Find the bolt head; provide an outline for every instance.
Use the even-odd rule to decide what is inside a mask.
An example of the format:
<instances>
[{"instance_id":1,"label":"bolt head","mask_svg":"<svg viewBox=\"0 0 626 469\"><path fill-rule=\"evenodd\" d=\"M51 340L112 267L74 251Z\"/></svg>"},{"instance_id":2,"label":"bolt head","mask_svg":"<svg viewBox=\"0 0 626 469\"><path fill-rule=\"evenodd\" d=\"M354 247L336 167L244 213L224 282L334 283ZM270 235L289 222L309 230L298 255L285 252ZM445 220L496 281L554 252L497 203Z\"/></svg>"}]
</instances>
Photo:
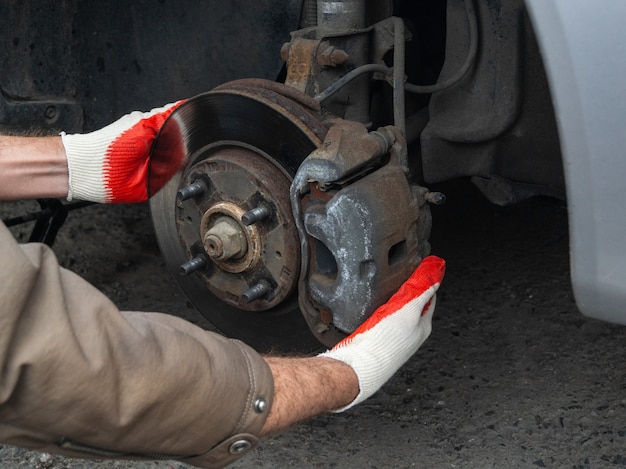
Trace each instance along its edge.
<instances>
[{"instance_id":1,"label":"bolt head","mask_svg":"<svg viewBox=\"0 0 626 469\"><path fill-rule=\"evenodd\" d=\"M235 258L239 258L247 252L247 244L246 237L241 226L233 219L225 216L218 219L211 229L207 231L204 237L203 242L206 253L213 259L223 260Z\"/></svg>"}]
</instances>

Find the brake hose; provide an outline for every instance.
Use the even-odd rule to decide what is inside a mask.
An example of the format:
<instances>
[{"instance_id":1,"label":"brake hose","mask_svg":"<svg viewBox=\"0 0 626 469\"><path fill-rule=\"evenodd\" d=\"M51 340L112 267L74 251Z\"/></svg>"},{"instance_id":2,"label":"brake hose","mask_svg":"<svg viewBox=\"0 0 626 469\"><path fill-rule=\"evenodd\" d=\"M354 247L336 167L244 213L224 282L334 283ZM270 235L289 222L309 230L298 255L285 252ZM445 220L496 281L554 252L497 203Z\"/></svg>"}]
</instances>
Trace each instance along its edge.
<instances>
[{"instance_id":1,"label":"brake hose","mask_svg":"<svg viewBox=\"0 0 626 469\"><path fill-rule=\"evenodd\" d=\"M336 81L319 94L314 97L319 102L323 102L333 95L350 82L363 74L376 72L381 73L386 76L391 76L392 72L392 69L382 64L366 64L352 70Z\"/></svg>"},{"instance_id":2,"label":"brake hose","mask_svg":"<svg viewBox=\"0 0 626 469\"><path fill-rule=\"evenodd\" d=\"M423 94L428 94L444 90L453 86L459 82L469 71L476 60L478 49L478 29L476 13L474 7L473 0L464 0L465 7L468 19L468 23L470 35L470 43L467 56L461 68L453 75L444 81L430 85L417 85L409 83L405 83L405 90L412 93ZM315 97L315 101L323 102L336 93L347 84L358 77L364 74L377 72L383 74L387 79L393 75L393 69L381 64L368 64L356 68L342 77Z\"/></svg>"}]
</instances>

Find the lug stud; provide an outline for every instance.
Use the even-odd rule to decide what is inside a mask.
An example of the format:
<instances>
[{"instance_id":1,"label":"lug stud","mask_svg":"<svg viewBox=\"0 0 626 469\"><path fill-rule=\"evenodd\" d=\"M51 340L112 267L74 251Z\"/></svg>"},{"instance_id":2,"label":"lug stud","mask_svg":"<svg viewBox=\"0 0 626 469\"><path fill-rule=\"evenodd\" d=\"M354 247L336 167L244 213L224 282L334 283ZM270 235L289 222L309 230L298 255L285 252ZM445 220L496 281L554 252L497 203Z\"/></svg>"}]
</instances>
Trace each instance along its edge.
<instances>
[{"instance_id":1,"label":"lug stud","mask_svg":"<svg viewBox=\"0 0 626 469\"><path fill-rule=\"evenodd\" d=\"M195 258L188 261L184 263L180 266L179 271L181 275L188 275L203 268L206 264L206 260L203 256L199 256Z\"/></svg>"},{"instance_id":2,"label":"lug stud","mask_svg":"<svg viewBox=\"0 0 626 469\"><path fill-rule=\"evenodd\" d=\"M267 295L270 291L270 284L265 280L260 280L257 284L252 287L242 294L242 298L245 303L249 303L257 299L259 299Z\"/></svg>"},{"instance_id":3,"label":"lug stud","mask_svg":"<svg viewBox=\"0 0 626 469\"><path fill-rule=\"evenodd\" d=\"M269 208L263 205L251 209L242 215L241 220L244 225L249 226L268 217L271 213Z\"/></svg>"},{"instance_id":4,"label":"lug stud","mask_svg":"<svg viewBox=\"0 0 626 469\"><path fill-rule=\"evenodd\" d=\"M203 194L207 190L206 186L204 182L198 180L189 185L182 188L177 192L177 197L180 201L184 201L189 199Z\"/></svg>"}]
</instances>

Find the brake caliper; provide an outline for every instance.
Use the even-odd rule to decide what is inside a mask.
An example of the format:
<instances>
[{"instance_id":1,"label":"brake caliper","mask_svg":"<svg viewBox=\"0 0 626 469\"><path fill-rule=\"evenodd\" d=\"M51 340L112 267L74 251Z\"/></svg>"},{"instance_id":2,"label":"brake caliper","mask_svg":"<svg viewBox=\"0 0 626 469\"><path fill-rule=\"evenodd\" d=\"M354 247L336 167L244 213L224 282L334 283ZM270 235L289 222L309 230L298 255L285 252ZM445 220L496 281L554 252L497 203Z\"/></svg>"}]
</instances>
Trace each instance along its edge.
<instances>
[{"instance_id":1,"label":"brake caliper","mask_svg":"<svg viewBox=\"0 0 626 469\"><path fill-rule=\"evenodd\" d=\"M427 240L430 228L430 214L425 200L426 188L409 185L403 163L406 152L406 143L399 130L391 125L369 133L362 124L338 119L332 123L322 146L310 154L300 167L292 184L290 194L293 211L301 242L301 270L299 282L299 305L312 331L321 342L329 347L354 330L394 293L417 266L428 249Z\"/></svg>"}]
</instances>

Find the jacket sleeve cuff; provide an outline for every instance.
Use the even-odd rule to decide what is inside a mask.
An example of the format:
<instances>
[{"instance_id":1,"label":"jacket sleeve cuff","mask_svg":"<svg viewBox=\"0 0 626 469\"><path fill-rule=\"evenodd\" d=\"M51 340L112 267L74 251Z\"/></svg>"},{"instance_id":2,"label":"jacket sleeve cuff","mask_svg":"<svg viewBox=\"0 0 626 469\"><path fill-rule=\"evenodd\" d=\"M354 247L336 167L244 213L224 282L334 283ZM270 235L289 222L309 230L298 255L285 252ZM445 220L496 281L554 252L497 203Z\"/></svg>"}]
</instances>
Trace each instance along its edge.
<instances>
[{"instance_id":1,"label":"jacket sleeve cuff","mask_svg":"<svg viewBox=\"0 0 626 469\"><path fill-rule=\"evenodd\" d=\"M238 427L238 431L215 446L205 454L179 460L184 463L207 468L219 468L230 464L251 451L259 443L259 434L269 414L273 402L274 390L273 376L267 362L256 352L242 342L234 340L232 342L238 346L247 364L248 375L250 380L250 389L247 402L242 411Z\"/></svg>"}]
</instances>

